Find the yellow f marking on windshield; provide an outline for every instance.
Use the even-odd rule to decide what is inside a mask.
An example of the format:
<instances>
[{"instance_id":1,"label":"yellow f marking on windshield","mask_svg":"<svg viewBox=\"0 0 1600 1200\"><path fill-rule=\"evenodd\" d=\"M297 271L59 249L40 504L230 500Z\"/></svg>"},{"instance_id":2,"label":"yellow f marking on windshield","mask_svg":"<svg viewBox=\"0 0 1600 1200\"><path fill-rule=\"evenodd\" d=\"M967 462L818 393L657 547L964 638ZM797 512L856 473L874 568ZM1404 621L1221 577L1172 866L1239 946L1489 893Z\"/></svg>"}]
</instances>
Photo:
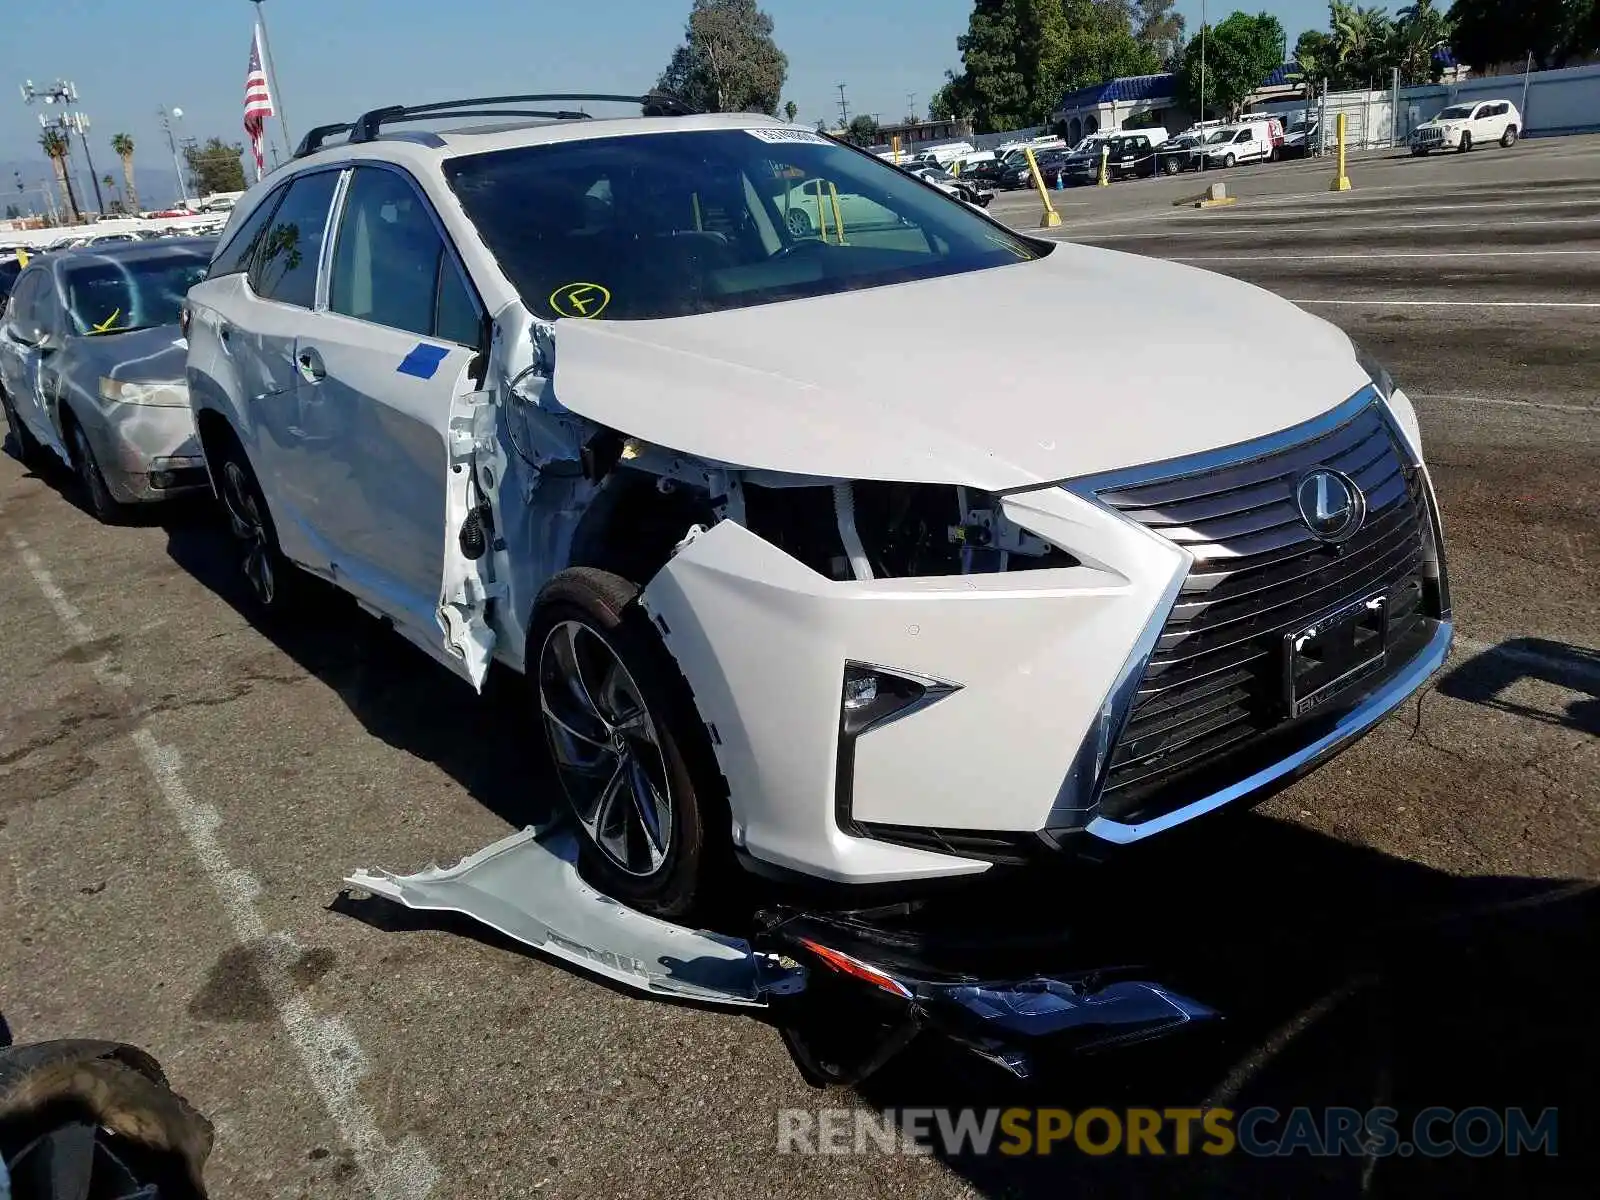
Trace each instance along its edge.
<instances>
[{"instance_id":1,"label":"yellow f marking on windshield","mask_svg":"<svg viewBox=\"0 0 1600 1200\"><path fill-rule=\"evenodd\" d=\"M611 292L602 285L585 282L573 282L558 288L549 296L549 304L552 310L562 317L593 319L600 316L611 300Z\"/></svg>"}]
</instances>

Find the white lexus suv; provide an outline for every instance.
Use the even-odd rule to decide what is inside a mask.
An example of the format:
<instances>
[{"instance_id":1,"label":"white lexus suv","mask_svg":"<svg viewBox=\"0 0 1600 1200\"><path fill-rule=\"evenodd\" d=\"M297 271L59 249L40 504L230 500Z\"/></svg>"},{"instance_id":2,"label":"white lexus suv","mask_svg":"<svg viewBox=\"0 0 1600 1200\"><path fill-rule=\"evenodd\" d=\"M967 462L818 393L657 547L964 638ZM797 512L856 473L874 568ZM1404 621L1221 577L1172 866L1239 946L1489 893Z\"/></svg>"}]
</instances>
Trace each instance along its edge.
<instances>
[{"instance_id":1,"label":"white lexus suv","mask_svg":"<svg viewBox=\"0 0 1600 1200\"><path fill-rule=\"evenodd\" d=\"M199 433L255 598L266 611L288 606L300 571L329 579L474 686L495 660L529 677L532 705L598 881L621 899L668 916L690 911L724 863L846 885L912 884L1106 852L1279 787L1347 745L1414 692L1443 661L1453 630L1439 523L1412 404L1339 330L1259 288L1177 264L1019 234L868 154L760 115L691 115L652 95L639 118L595 119L561 108L601 97L517 97L380 111L310 134L293 161L240 199L207 279L190 292L188 377ZM419 122L489 112L504 124L421 133ZM945 370L906 373L906 355L934 348ZM1061 337L1089 319L1103 332L1087 347ZM1149 355L1149 329L1162 329L1173 353Z\"/></svg>"}]
</instances>

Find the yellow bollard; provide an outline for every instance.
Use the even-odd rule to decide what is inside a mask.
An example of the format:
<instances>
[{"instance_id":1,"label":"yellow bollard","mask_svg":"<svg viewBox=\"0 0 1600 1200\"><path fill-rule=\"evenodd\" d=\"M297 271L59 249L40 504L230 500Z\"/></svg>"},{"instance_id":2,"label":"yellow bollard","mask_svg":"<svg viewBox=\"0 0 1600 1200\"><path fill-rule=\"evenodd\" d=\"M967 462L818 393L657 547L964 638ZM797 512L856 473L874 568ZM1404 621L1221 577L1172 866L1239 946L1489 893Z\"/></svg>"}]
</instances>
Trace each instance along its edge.
<instances>
[{"instance_id":1,"label":"yellow bollard","mask_svg":"<svg viewBox=\"0 0 1600 1200\"><path fill-rule=\"evenodd\" d=\"M1109 144L1101 142L1101 157L1098 186L1109 186L1108 168Z\"/></svg>"},{"instance_id":2,"label":"yellow bollard","mask_svg":"<svg viewBox=\"0 0 1600 1200\"><path fill-rule=\"evenodd\" d=\"M1060 215L1054 209L1040 173L1032 148L1027 146L1024 151L1035 186L1041 198L1044 208L1039 228L1050 228L1059 227L1061 223Z\"/></svg>"},{"instance_id":3,"label":"yellow bollard","mask_svg":"<svg viewBox=\"0 0 1600 1200\"><path fill-rule=\"evenodd\" d=\"M901 138L896 134L892 139L892 145L894 161L897 166L901 162Z\"/></svg>"},{"instance_id":4,"label":"yellow bollard","mask_svg":"<svg viewBox=\"0 0 1600 1200\"><path fill-rule=\"evenodd\" d=\"M1346 160L1347 115L1341 112L1337 116L1336 126L1338 166L1336 175L1329 190L1342 192L1352 190L1352 185L1347 173Z\"/></svg>"}]
</instances>

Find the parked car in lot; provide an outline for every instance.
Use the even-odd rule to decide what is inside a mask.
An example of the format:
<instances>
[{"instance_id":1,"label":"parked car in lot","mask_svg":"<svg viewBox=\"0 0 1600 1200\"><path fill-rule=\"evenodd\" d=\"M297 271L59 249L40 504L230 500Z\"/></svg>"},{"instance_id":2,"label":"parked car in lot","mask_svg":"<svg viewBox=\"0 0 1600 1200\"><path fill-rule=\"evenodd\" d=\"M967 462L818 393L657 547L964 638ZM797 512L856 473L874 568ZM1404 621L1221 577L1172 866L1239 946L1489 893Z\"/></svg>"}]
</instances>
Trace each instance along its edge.
<instances>
[{"instance_id":1,"label":"parked car in lot","mask_svg":"<svg viewBox=\"0 0 1600 1200\"><path fill-rule=\"evenodd\" d=\"M1283 158L1305 157L1317 147L1320 128L1320 119L1300 117L1291 121L1287 127L1280 153Z\"/></svg>"},{"instance_id":2,"label":"parked car in lot","mask_svg":"<svg viewBox=\"0 0 1600 1200\"><path fill-rule=\"evenodd\" d=\"M1515 105L1508 101L1501 100L1448 106L1435 117L1412 131L1410 141L1413 155L1422 156L1436 149L1451 149L1465 153L1477 146L1498 142L1507 149L1516 144L1523 127L1521 115Z\"/></svg>"},{"instance_id":3,"label":"parked car in lot","mask_svg":"<svg viewBox=\"0 0 1600 1200\"><path fill-rule=\"evenodd\" d=\"M911 168L908 173L953 197L979 207L987 207L993 198L993 191L976 180L956 176L937 168L924 166Z\"/></svg>"},{"instance_id":4,"label":"parked car in lot","mask_svg":"<svg viewBox=\"0 0 1600 1200\"><path fill-rule=\"evenodd\" d=\"M207 484L185 385L185 347L179 328L180 310L189 287L204 276L215 239L116 243L56 254L32 264L18 278L0 324L0 402L25 460L38 460L47 450L77 472L89 507L101 520L116 520L123 505L167 499Z\"/></svg>"},{"instance_id":5,"label":"parked car in lot","mask_svg":"<svg viewBox=\"0 0 1600 1200\"><path fill-rule=\"evenodd\" d=\"M198 431L258 608L287 611L302 569L342 587L466 681L480 686L493 659L523 673L594 881L620 900L671 916L692 911L730 864L846 887L905 886L1109 852L1273 789L1346 746L1414 692L1445 658L1453 626L1438 521L1413 407L1387 374L1332 325L1257 287L1174 263L1018 234L864 153L758 114L679 115L416 132L439 105L367 113L339 145L314 130L294 159L241 199L206 279L190 291L188 380ZM869 199L897 219L836 242L794 235L782 211L805 180ZM940 352L942 369L905 379L906 332ZM1071 374L1069 391L1035 387L1041 372ZM577 97L513 97L555 108ZM1095 339L1060 338L1093 319Z\"/></svg>"},{"instance_id":6,"label":"parked car in lot","mask_svg":"<svg viewBox=\"0 0 1600 1200\"><path fill-rule=\"evenodd\" d=\"M1201 143L1201 136L1190 134L1180 134L1161 144L1155 149L1156 162L1161 173L1170 176L1185 171L1198 169L1200 161L1196 152Z\"/></svg>"},{"instance_id":7,"label":"parked car in lot","mask_svg":"<svg viewBox=\"0 0 1600 1200\"><path fill-rule=\"evenodd\" d=\"M1111 139L1106 163L1108 178L1112 180L1154 176L1158 163L1157 147L1166 141L1165 130L1129 131Z\"/></svg>"},{"instance_id":8,"label":"parked car in lot","mask_svg":"<svg viewBox=\"0 0 1600 1200\"><path fill-rule=\"evenodd\" d=\"M1222 127L1208 135L1198 152L1205 168L1229 168L1242 163L1271 161L1277 157L1277 148L1274 143L1270 126L1264 121Z\"/></svg>"},{"instance_id":9,"label":"parked car in lot","mask_svg":"<svg viewBox=\"0 0 1600 1200\"><path fill-rule=\"evenodd\" d=\"M1061 173L1069 154L1063 150L1049 150L1033 155L1041 179L1047 187L1059 186ZM1022 156L1020 165L1012 168L1001 180L1001 186L1007 190L1034 187L1033 178L1026 156Z\"/></svg>"}]
</instances>

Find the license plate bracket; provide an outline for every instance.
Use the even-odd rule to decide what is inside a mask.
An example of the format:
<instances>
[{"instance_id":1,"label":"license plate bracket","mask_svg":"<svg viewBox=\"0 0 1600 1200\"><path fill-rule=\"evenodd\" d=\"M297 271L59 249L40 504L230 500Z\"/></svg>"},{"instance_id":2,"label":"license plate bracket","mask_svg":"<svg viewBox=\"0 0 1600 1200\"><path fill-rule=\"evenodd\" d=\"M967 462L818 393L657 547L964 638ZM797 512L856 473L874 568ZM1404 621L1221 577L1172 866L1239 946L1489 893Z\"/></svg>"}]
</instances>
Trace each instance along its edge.
<instances>
[{"instance_id":1,"label":"license plate bracket","mask_svg":"<svg viewBox=\"0 0 1600 1200\"><path fill-rule=\"evenodd\" d=\"M1385 589L1353 602L1284 637L1284 693L1290 719L1302 717L1323 706L1357 682L1381 668L1385 660L1388 638L1389 595Z\"/></svg>"}]
</instances>

